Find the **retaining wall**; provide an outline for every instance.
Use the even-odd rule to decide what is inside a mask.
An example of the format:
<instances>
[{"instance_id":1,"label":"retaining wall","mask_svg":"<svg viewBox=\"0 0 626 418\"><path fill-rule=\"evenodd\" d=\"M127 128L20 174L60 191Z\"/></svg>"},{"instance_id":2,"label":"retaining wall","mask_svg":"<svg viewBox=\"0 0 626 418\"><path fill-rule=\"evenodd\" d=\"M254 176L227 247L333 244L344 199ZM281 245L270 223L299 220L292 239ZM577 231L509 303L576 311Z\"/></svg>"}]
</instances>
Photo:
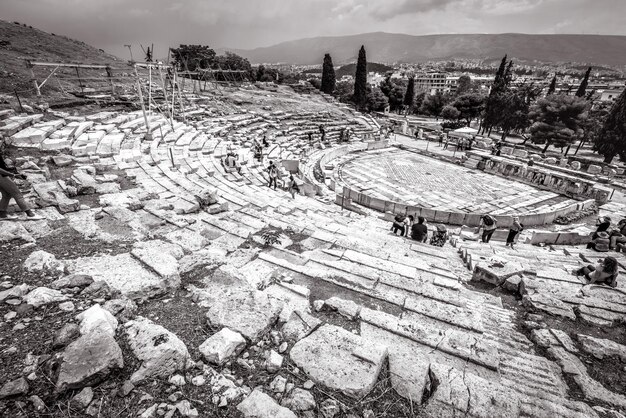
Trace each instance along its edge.
<instances>
[{"instance_id":1,"label":"retaining wall","mask_svg":"<svg viewBox=\"0 0 626 418\"><path fill-rule=\"evenodd\" d=\"M412 215L416 218L420 216L424 217L428 222L432 222L455 225L479 226L480 222L481 213L473 213L442 211L431 208L407 205L402 203L373 198L365 194L343 186L342 194L345 199L349 199L353 202L365 207L381 212L385 213L385 219L392 222L395 214L399 214ZM572 203L552 211L548 211L540 213L524 214L519 215L520 221L525 227L545 225L553 223L554 219L576 210L583 210L596 202L592 199L584 201ZM513 223L513 215L493 215L496 219L499 228L509 228Z\"/></svg>"}]
</instances>

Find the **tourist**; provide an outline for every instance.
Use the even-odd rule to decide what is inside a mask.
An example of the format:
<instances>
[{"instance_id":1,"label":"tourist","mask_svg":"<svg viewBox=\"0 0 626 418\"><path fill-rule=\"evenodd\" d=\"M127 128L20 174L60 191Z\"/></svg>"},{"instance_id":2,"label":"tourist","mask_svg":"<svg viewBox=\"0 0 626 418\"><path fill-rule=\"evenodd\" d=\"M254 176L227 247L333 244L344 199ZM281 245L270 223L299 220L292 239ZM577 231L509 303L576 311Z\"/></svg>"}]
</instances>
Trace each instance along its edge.
<instances>
[{"instance_id":1,"label":"tourist","mask_svg":"<svg viewBox=\"0 0 626 418\"><path fill-rule=\"evenodd\" d=\"M267 185L271 188L273 183L274 187L274 190L276 190L277 184L278 173L278 169L275 165L273 161L270 161L270 164L268 168L269 180L269 185Z\"/></svg>"},{"instance_id":2,"label":"tourist","mask_svg":"<svg viewBox=\"0 0 626 418\"><path fill-rule=\"evenodd\" d=\"M405 236L407 232L407 228L406 227L409 222L409 221L405 215L399 214L395 216L391 229L395 235L399 230L400 232L400 236Z\"/></svg>"},{"instance_id":3,"label":"tourist","mask_svg":"<svg viewBox=\"0 0 626 418\"><path fill-rule=\"evenodd\" d=\"M428 228L425 224L425 218L419 215L417 224L413 224L411 228L411 238L419 242L426 242L428 235Z\"/></svg>"},{"instance_id":4,"label":"tourist","mask_svg":"<svg viewBox=\"0 0 626 418\"><path fill-rule=\"evenodd\" d=\"M612 250L616 249L617 245L626 243L626 217L625 219L620 220L617 226L617 228L612 231L610 235L610 249Z\"/></svg>"},{"instance_id":5,"label":"tourist","mask_svg":"<svg viewBox=\"0 0 626 418\"><path fill-rule=\"evenodd\" d=\"M574 272L576 276L583 275L588 280L588 284L605 284L614 288L617 286L618 269L618 262L614 257L608 256L603 259L598 260L597 266L589 265Z\"/></svg>"},{"instance_id":6,"label":"tourist","mask_svg":"<svg viewBox=\"0 0 626 418\"><path fill-rule=\"evenodd\" d=\"M441 247L443 247L445 243L447 240L447 231L446 227L442 224L439 224L436 226L436 230L433 234L430 241L430 245Z\"/></svg>"},{"instance_id":7,"label":"tourist","mask_svg":"<svg viewBox=\"0 0 626 418\"><path fill-rule=\"evenodd\" d=\"M262 141L263 146L265 147L269 147L269 144L267 140L266 135L264 135Z\"/></svg>"},{"instance_id":8,"label":"tourist","mask_svg":"<svg viewBox=\"0 0 626 418\"><path fill-rule=\"evenodd\" d=\"M490 240L497 227L497 221L492 215L486 214L481 217L479 227L479 231L482 227L483 233L482 231L481 241L484 243L488 243Z\"/></svg>"},{"instance_id":9,"label":"tourist","mask_svg":"<svg viewBox=\"0 0 626 418\"><path fill-rule=\"evenodd\" d=\"M592 234L592 239L593 241L597 237L600 232L605 232L609 229L611 222L611 218L607 216L602 216L604 217L599 217L597 221L596 222L597 228L593 235Z\"/></svg>"},{"instance_id":10,"label":"tourist","mask_svg":"<svg viewBox=\"0 0 626 418\"><path fill-rule=\"evenodd\" d=\"M595 238L587 244L587 249L593 249L599 252L608 252L610 247L610 238L607 232L602 231L595 234Z\"/></svg>"},{"instance_id":11,"label":"tourist","mask_svg":"<svg viewBox=\"0 0 626 418\"><path fill-rule=\"evenodd\" d=\"M443 149L447 149L449 144L449 137L447 134L445 138L445 142L443 148Z\"/></svg>"},{"instance_id":12,"label":"tourist","mask_svg":"<svg viewBox=\"0 0 626 418\"><path fill-rule=\"evenodd\" d=\"M515 240L519 232L523 231L523 226L519 221L519 216L518 218L517 216L513 218L513 225L510 227L509 232L505 246L510 246L514 250L514 246Z\"/></svg>"},{"instance_id":13,"label":"tourist","mask_svg":"<svg viewBox=\"0 0 626 418\"><path fill-rule=\"evenodd\" d=\"M295 200L295 194L300 192L299 187L293 175L294 174L290 174L290 179L288 187L291 195L293 200L294 198Z\"/></svg>"},{"instance_id":14,"label":"tourist","mask_svg":"<svg viewBox=\"0 0 626 418\"><path fill-rule=\"evenodd\" d=\"M440 132L438 138L438 146L441 147L444 139L444 135L443 132Z\"/></svg>"},{"instance_id":15,"label":"tourist","mask_svg":"<svg viewBox=\"0 0 626 418\"><path fill-rule=\"evenodd\" d=\"M413 215L409 215L405 218L404 225L405 229L403 237L404 236L408 238L415 220Z\"/></svg>"},{"instance_id":16,"label":"tourist","mask_svg":"<svg viewBox=\"0 0 626 418\"><path fill-rule=\"evenodd\" d=\"M237 155L233 152L229 152L225 160L225 166L227 167L227 171L229 171L236 170L240 175L241 173L241 166L238 161Z\"/></svg>"},{"instance_id":17,"label":"tourist","mask_svg":"<svg viewBox=\"0 0 626 418\"><path fill-rule=\"evenodd\" d=\"M14 199L20 209L30 218L40 218L31 209L17 186L12 180L14 178L19 178L25 180L26 178L23 174L19 174L14 170L10 170L6 164L0 151L0 191L1 195L0 204L0 219L5 219L8 217L7 212L8 206L11 199Z\"/></svg>"}]
</instances>

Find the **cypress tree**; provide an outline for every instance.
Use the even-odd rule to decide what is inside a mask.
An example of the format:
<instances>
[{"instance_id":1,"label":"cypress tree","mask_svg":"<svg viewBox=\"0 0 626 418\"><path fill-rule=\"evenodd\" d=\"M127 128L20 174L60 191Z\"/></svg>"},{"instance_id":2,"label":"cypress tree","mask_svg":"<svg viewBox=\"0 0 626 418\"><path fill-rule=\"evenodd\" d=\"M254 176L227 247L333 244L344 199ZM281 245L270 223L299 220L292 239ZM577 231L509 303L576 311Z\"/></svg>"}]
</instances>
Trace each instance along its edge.
<instances>
[{"instance_id":1,"label":"cypress tree","mask_svg":"<svg viewBox=\"0 0 626 418\"><path fill-rule=\"evenodd\" d=\"M324 93L328 94L332 94L334 90L336 82L336 78L331 56L327 53L324 57L322 71L322 75L321 86L320 90Z\"/></svg>"},{"instance_id":2,"label":"cypress tree","mask_svg":"<svg viewBox=\"0 0 626 418\"><path fill-rule=\"evenodd\" d=\"M595 139L593 148L604 157L604 162L610 164L615 156L619 155L622 160L626 159L626 90L624 90L613 105L605 120L603 125L599 133Z\"/></svg>"},{"instance_id":3,"label":"cypress tree","mask_svg":"<svg viewBox=\"0 0 626 418\"><path fill-rule=\"evenodd\" d=\"M485 108L482 126L485 133L496 125L499 116L498 105L498 99L501 93L505 91L508 83L506 80L508 71L510 73L512 61L508 63L508 70L507 67L507 54L503 58L497 71L488 97L485 104Z\"/></svg>"},{"instance_id":4,"label":"cypress tree","mask_svg":"<svg viewBox=\"0 0 626 418\"><path fill-rule=\"evenodd\" d=\"M494 81L494 86L498 84L503 78L504 77L507 63L507 55L505 55L502 59L501 63L497 72L496 73Z\"/></svg>"},{"instance_id":5,"label":"cypress tree","mask_svg":"<svg viewBox=\"0 0 626 418\"><path fill-rule=\"evenodd\" d=\"M502 80L503 87L505 87L509 85L512 80L512 72L513 60L509 61L509 62Z\"/></svg>"},{"instance_id":6,"label":"cypress tree","mask_svg":"<svg viewBox=\"0 0 626 418\"><path fill-rule=\"evenodd\" d=\"M576 93L577 98L578 97L584 97L586 93L586 89L588 85L588 82L590 74L592 68L590 67L589 67L585 74L585 75Z\"/></svg>"},{"instance_id":7,"label":"cypress tree","mask_svg":"<svg viewBox=\"0 0 626 418\"><path fill-rule=\"evenodd\" d=\"M415 81L413 77L412 76L409 80L406 92L404 97L403 104L407 106L407 108L412 108L414 103L415 91Z\"/></svg>"},{"instance_id":8,"label":"cypress tree","mask_svg":"<svg viewBox=\"0 0 626 418\"><path fill-rule=\"evenodd\" d=\"M556 89L556 75L555 75L552 80L550 84L548 89L547 96L548 96L554 93Z\"/></svg>"},{"instance_id":9,"label":"cypress tree","mask_svg":"<svg viewBox=\"0 0 626 418\"><path fill-rule=\"evenodd\" d=\"M366 53L363 45L359 51L357 64L356 69L354 89L354 94L353 99L358 109L364 108L366 103L367 89L367 68Z\"/></svg>"}]
</instances>

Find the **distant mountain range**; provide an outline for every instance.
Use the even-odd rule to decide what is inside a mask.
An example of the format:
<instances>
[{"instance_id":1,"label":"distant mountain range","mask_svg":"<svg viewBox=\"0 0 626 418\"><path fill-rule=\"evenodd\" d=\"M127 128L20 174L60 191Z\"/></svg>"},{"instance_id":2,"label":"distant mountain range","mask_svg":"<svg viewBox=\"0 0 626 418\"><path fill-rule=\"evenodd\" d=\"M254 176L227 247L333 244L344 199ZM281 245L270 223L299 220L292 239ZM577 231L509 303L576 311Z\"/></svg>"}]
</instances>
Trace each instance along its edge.
<instances>
[{"instance_id":1,"label":"distant mountain range","mask_svg":"<svg viewBox=\"0 0 626 418\"><path fill-rule=\"evenodd\" d=\"M231 51L247 58L253 63L279 63L309 65L314 64L321 64L325 53L331 53L335 66L356 61L358 50L361 45L365 45L368 60L385 63L403 62L407 63L456 58L498 60L506 54L515 59L527 62L574 62L614 66L626 66L626 36L596 35L536 35L509 33L505 34L462 34L417 36L376 32L349 36L307 38L249 50L223 49Z\"/></svg>"}]
</instances>

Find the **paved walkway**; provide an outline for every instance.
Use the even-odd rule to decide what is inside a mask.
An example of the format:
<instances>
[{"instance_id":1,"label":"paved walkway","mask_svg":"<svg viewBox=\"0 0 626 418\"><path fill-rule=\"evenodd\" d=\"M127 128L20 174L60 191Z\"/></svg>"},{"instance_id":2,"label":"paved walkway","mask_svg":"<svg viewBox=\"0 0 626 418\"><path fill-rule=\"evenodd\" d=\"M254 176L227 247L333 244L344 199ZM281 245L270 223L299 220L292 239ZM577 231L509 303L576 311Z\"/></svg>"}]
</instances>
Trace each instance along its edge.
<instances>
[{"instance_id":1,"label":"paved walkway","mask_svg":"<svg viewBox=\"0 0 626 418\"><path fill-rule=\"evenodd\" d=\"M490 213L502 215L530 213L541 208L569 200L555 193L540 190L528 185L430 158L409 151L397 150L391 151L385 150L380 152L362 154L347 161L340 169L341 179L351 189L363 192L372 197L424 207L456 212L477 213ZM418 149L426 141L412 141L411 147ZM450 154L449 151L436 147L442 155ZM407 143L402 138L398 143Z\"/></svg>"}]
</instances>

